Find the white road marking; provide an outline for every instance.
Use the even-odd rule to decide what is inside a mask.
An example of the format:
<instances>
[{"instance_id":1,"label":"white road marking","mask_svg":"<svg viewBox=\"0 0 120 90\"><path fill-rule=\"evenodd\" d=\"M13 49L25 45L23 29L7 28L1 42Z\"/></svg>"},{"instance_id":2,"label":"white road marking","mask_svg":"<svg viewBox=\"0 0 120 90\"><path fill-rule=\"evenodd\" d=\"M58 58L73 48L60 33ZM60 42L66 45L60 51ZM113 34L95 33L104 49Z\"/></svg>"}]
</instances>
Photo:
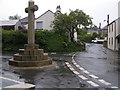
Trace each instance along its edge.
<instances>
[{"instance_id":1,"label":"white road marking","mask_svg":"<svg viewBox=\"0 0 120 90\"><path fill-rule=\"evenodd\" d=\"M34 87L36 86L31 84L25 83L23 84L18 84L9 86L3 87L6 88L29 88Z\"/></svg>"},{"instance_id":2,"label":"white road marking","mask_svg":"<svg viewBox=\"0 0 120 90\"><path fill-rule=\"evenodd\" d=\"M76 61L72 60L73 63Z\"/></svg>"},{"instance_id":3,"label":"white road marking","mask_svg":"<svg viewBox=\"0 0 120 90\"><path fill-rule=\"evenodd\" d=\"M31 84L18 81L8 78L4 77L0 77L0 78L11 81L18 83L20 84L17 84L4 87L2 88L28 88L35 87L35 85Z\"/></svg>"},{"instance_id":4,"label":"white road marking","mask_svg":"<svg viewBox=\"0 0 120 90\"><path fill-rule=\"evenodd\" d=\"M73 67L69 64L66 65L70 68Z\"/></svg>"},{"instance_id":5,"label":"white road marking","mask_svg":"<svg viewBox=\"0 0 120 90\"><path fill-rule=\"evenodd\" d=\"M75 69L71 67L72 68L68 68L72 71L75 71Z\"/></svg>"},{"instance_id":6,"label":"white road marking","mask_svg":"<svg viewBox=\"0 0 120 90\"><path fill-rule=\"evenodd\" d=\"M11 79L4 77L0 77L0 78L11 81L21 84L25 82L22 82Z\"/></svg>"},{"instance_id":7,"label":"white road marking","mask_svg":"<svg viewBox=\"0 0 120 90\"><path fill-rule=\"evenodd\" d=\"M110 88L119 88L117 86L113 86Z\"/></svg>"},{"instance_id":8,"label":"white road marking","mask_svg":"<svg viewBox=\"0 0 120 90\"><path fill-rule=\"evenodd\" d=\"M74 74L79 75L80 73L76 71L73 71Z\"/></svg>"},{"instance_id":9,"label":"white road marking","mask_svg":"<svg viewBox=\"0 0 120 90\"><path fill-rule=\"evenodd\" d=\"M74 53L72 57L76 56L75 55Z\"/></svg>"},{"instance_id":10,"label":"white road marking","mask_svg":"<svg viewBox=\"0 0 120 90\"><path fill-rule=\"evenodd\" d=\"M68 65L70 63L66 62L64 62Z\"/></svg>"},{"instance_id":11,"label":"white road marking","mask_svg":"<svg viewBox=\"0 0 120 90\"><path fill-rule=\"evenodd\" d=\"M78 75L81 79L85 80L89 79L87 78L82 75Z\"/></svg>"},{"instance_id":12,"label":"white road marking","mask_svg":"<svg viewBox=\"0 0 120 90\"><path fill-rule=\"evenodd\" d=\"M73 55L72 58L73 59L74 59Z\"/></svg>"},{"instance_id":13,"label":"white road marking","mask_svg":"<svg viewBox=\"0 0 120 90\"><path fill-rule=\"evenodd\" d=\"M77 65L79 65L75 62L72 64Z\"/></svg>"},{"instance_id":14,"label":"white road marking","mask_svg":"<svg viewBox=\"0 0 120 90\"><path fill-rule=\"evenodd\" d=\"M72 61L74 65L85 73L87 74L91 77L96 79L100 78L98 76L91 74L90 76L90 72L89 72L76 63L74 59L75 53L72 57ZM89 79L83 76L84 75L79 75L80 73L74 70L76 69L72 68L71 68L73 72L74 73L78 75L78 76L84 80L85 80ZM97 80L106 85L111 85L111 83L104 81L106 80L101 79ZM100 86L92 81L87 81L88 83L95 87L96 87ZM119 87L113 86L110 88L117 88Z\"/></svg>"},{"instance_id":15,"label":"white road marking","mask_svg":"<svg viewBox=\"0 0 120 90\"><path fill-rule=\"evenodd\" d=\"M77 64L76 67L80 68L79 64L78 66Z\"/></svg>"},{"instance_id":16,"label":"white road marking","mask_svg":"<svg viewBox=\"0 0 120 90\"><path fill-rule=\"evenodd\" d=\"M97 80L106 85L111 85L111 83L104 81L106 80L101 79Z\"/></svg>"},{"instance_id":17,"label":"white road marking","mask_svg":"<svg viewBox=\"0 0 120 90\"><path fill-rule=\"evenodd\" d=\"M86 70L84 68L81 67L78 69L82 70Z\"/></svg>"},{"instance_id":18,"label":"white road marking","mask_svg":"<svg viewBox=\"0 0 120 90\"><path fill-rule=\"evenodd\" d=\"M88 74L91 73L86 70L82 71L87 74Z\"/></svg>"},{"instance_id":19,"label":"white road marking","mask_svg":"<svg viewBox=\"0 0 120 90\"><path fill-rule=\"evenodd\" d=\"M89 84L95 87L96 87L100 86L92 81L87 81Z\"/></svg>"},{"instance_id":20,"label":"white road marking","mask_svg":"<svg viewBox=\"0 0 120 90\"><path fill-rule=\"evenodd\" d=\"M88 76L90 76L90 77L98 79L96 78L100 78L92 74Z\"/></svg>"}]
</instances>

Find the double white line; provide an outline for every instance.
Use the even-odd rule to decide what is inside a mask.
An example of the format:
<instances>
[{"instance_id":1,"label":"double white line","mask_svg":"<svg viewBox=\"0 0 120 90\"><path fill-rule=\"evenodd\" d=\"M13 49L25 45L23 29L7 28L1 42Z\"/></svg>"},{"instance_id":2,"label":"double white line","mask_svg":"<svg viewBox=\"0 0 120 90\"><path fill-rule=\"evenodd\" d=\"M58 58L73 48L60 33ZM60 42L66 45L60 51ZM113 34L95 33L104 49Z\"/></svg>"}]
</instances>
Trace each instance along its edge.
<instances>
[{"instance_id":1,"label":"double white line","mask_svg":"<svg viewBox=\"0 0 120 90\"><path fill-rule=\"evenodd\" d=\"M110 85L112 84L102 79L99 79L99 77L93 74L89 74L91 73L89 72L76 63L74 59L75 53L72 57L72 61L75 66L82 71L90 76L91 78L98 79L98 81L106 85ZM88 80L88 78L84 77L86 76L80 75L81 74L77 71L75 71L75 69L67 62L65 62L66 64L69 68L74 74L79 75L77 76L84 80ZM92 81L87 81L89 84L95 87L96 87L100 86ZM119 87L113 86L110 87L113 88L117 88Z\"/></svg>"}]
</instances>

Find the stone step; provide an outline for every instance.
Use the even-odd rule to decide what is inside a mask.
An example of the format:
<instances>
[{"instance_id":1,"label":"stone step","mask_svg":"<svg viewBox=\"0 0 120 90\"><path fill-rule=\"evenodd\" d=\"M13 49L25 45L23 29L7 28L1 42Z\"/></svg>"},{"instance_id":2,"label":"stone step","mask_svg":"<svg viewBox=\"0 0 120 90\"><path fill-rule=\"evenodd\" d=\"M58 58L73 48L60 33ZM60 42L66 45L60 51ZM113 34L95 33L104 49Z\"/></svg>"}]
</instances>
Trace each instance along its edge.
<instances>
[{"instance_id":1,"label":"stone step","mask_svg":"<svg viewBox=\"0 0 120 90\"><path fill-rule=\"evenodd\" d=\"M43 49L37 49L31 50L23 49L19 49L19 53L22 55L43 55L44 52Z\"/></svg>"},{"instance_id":2,"label":"stone step","mask_svg":"<svg viewBox=\"0 0 120 90\"><path fill-rule=\"evenodd\" d=\"M39 60L39 61L48 59L48 54L46 53L43 54L45 55L26 55L14 54L14 60L17 61L25 61L29 60L32 61Z\"/></svg>"},{"instance_id":3,"label":"stone step","mask_svg":"<svg viewBox=\"0 0 120 90\"><path fill-rule=\"evenodd\" d=\"M38 67L48 65L52 65L52 61L49 57L49 59L42 61L16 61L12 59L9 60L9 65L19 67Z\"/></svg>"}]
</instances>

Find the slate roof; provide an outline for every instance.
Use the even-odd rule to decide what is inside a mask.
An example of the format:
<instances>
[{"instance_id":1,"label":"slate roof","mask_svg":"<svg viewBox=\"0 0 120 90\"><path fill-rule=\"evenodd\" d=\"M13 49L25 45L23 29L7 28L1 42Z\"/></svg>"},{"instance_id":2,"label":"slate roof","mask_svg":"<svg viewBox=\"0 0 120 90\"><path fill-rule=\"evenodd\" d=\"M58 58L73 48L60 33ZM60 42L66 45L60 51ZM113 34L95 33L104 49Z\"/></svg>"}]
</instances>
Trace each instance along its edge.
<instances>
[{"instance_id":1,"label":"slate roof","mask_svg":"<svg viewBox=\"0 0 120 90\"><path fill-rule=\"evenodd\" d=\"M52 12L50 13L56 14L54 13L50 10L47 11L37 18L36 19L40 18L41 17L47 13L48 12Z\"/></svg>"},{"instance_id":2,"label":"slate roof","mask_svg":"<svg viewBox=\"0 0 120 90\"><path fill-rule=\"evenodd\" d=\"M110 25L116 21L120 19L120 16L119 18L113 21L108 25Z\"/></svg>"},{"instance_id":3,"label":"slate roof","mask_svg":"<svg viewBox=\"0 0 120 90\"><path fill-rule=\"evenodd\" d=\"M108 26L103 26L105 27L101 28L101 30L108 30Z\"/></svg>"},{"instance_id":4,"label":"slate roof","mask_svg":"<svg viewBox=\"0 0 120 90\"><path fill-rule=\"evenodd\" d=\"M28 22L28 17L24 17L26 18L20 19L21 24L22 23L24 23ZM35 18L35 20L41 17L46 14L46 13L50 11L51 13L56 14L54 13L50 10L49 10L47 11L41 15L37 18Z\"/></svg>"},{"instance_id":5,"label":"slate roof","mask_svg":"<svg viewBox=\"0 0 120 90\"><path fill-rule=\"evenodd\" d=\"M0 21L0 26L12 26L16 24L19 20L3 20L5 21Z\"/></svg>"},{"instance_id":6,"label":"slate roof","mask_svg":"<svg viewBox=\"0 0 120 90\"><path fill-rule=\"evenodd\" d=\"M21 21L19 22L24 23L28 22L28 17L26 17L19 20Z\"/></svg>"}]
</instances>

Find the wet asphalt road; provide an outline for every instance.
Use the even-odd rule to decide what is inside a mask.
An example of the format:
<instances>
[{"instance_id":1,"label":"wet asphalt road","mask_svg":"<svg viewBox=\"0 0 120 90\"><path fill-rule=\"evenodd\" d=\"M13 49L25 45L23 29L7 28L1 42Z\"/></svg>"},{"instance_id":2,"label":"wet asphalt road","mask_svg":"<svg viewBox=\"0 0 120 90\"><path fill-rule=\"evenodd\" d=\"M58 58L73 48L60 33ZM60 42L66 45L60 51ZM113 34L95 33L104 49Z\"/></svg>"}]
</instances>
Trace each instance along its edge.
<instances>
[{"instance_id":1,"label":"wet asphalt road","mask_svg":"<svg viewBox=\"0 0 120 90\"><path fill-rule=\"evenodd\" d=\"M7 54L9 53L3 53L2 67L3 71L2 73L3 77L6 77L14 79L18 81L20 81L33 84L35 85L35 88L82 88L86 87L90 88L94 88L93 86L86 82L87 81L80 78L75 74L77 73L72 72L68 66L64 63L68 62L70 63L72 67L84 76L86 77L85 73L84 73L72 64L72 57L74 53L68 54L61 54L49 55L53 58L56 65L52 67L41 69L23 70L14 69L8 66L8 59L11 58L12 58L13 53ZM120 59L120 55L116 52L114 52L103 47L102 45L98 44L86 44L86 51L76 53L74 59L76 63L84 68L91 73L98 76L100 78L111 83L114 86L118 86L119 83L118 82L119 77L118 76L118 60ZM4 81L2 87L7 86L7 84L11 85L16 83L9 83ZM102 85L97 87L102 87L106 88L110 87L106 85ZM89 79L97 82L94 78L93 79ZM98 85L100 85L99 82ZM89 76L88 79L90 78Z\"/></svg>"},{"instance_id":2,"label":"wet asphalt road","mask_svg":"<svg viewBox=\"0 0 120 90\"><path fill-rule=\"evenodd\" d=\"M77 76L73 74L65 64L65 61L70 61L71 59L72 54L63 54L49 55L55 60L53 61L57 64L55 66L47 68L39 69L32 69L26 70L20 69L22 70L14 69L8 66L8 61L11 57L12 58L11 54L7 53L7 54L5 53L3 57L2 64L2 71L3 69L2 76L5 77L10 78L15 80L23 82L28 83L35 85L35 88L78 88L83 87L82 83L80 82L79 81L76 77ZM13 85L16 84L8 81L4 81L3 79L2 83L2 87L5 87L9 85Z\"/></svg>"},{"instance_id":3,"label":"wet asphalt road","mask_svg":"<svg viewBox=\"0 0 120 90\"><path fill-rule=\"evenodd\" d=\"M119 69L120 65L119 63L120 59L120 53L112 51L108 49L103 47L103 45L99 44L86 44L86 51L82 52L78 52L75 56L75 60L77 64L81 66L91 73L98 76L99 78L109 82L113 85L118 86L120 86L120 73Z\"/></svg>"}]
</instances>

